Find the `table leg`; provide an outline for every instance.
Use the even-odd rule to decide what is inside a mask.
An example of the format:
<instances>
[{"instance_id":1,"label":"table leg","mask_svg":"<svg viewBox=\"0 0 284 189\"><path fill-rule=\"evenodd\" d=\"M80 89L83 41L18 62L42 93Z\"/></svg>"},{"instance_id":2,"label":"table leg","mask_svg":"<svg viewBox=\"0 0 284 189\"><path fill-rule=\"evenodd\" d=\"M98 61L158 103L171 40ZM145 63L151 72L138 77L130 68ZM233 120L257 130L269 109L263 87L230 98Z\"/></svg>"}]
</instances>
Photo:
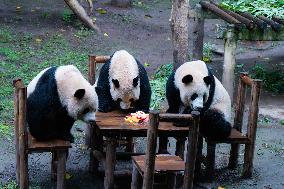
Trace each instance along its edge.
<instances>
[{"instance_id":1,"label":"table leg","mask_svg":"<svg viewBox=\"0 0 284 189\"><path fill-rule=\"evenodd\" d=\"M159 137L159 146L158 153L161 154L168 154L167 147L168 141L168 137Z\"/></svg>"},{"instance_id":2,"label":"table leg","mask_svg":"<svg viewBox=\"0 0 284 189\"><path fill-rule=\"evenodd\" d=\"M93 152L95 150L103 151L103 137L98 133L94 127L95 126L90 126L89 131L90 136L89 137L89 146L88 146L90 150L90 154L89 171L91 173L96 174L98 173L99 161L94 157Z\"/></svg>"},{"instance_id":3,"label":"table leg","mask_svg":"<svg viewBox=\"0 0 284 189\"><path fill-rule=\"evenodd\" d=\"M176 148L175 155L180 157L180 158L184 160L184 158L185 144L186 138L185 137L181 138L176 138L177 142L176 143Z\"/></svg>"},{"instance_id":4,"label":"table leg","mask_svg":"<svg viewBox=\"0 0 284 189\"><path fill-rule=\"evenodd\" d=\"M114 187L114 173L116 157L116 140L113 138L107 137L106 140L106 155L105 170L104 187L106 189L113 189Z\"/></svg>"}]
</instances>

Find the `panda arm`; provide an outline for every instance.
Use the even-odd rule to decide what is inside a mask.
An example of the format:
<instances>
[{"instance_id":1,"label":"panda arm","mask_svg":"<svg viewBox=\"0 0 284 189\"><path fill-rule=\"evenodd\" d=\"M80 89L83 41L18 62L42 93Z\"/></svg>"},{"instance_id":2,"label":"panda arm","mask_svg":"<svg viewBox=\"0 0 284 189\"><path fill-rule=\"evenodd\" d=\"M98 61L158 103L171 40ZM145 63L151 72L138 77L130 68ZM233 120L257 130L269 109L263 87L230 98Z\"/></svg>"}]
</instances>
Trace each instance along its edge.
<instances>
[{"instance_id":1,"label":"panda arm","mask_svg":"<svg viewBox=\"0 0 284 189\"><path fill-rule=\"evenodd\" d=\"M148 112L150 107L151 95L151 89L149 81L146 70L145 69L136 59L138 65L140 80L140 93L139 100L137 101L135 109L138 110L145 111L143 112Z\"/></svg>"},{"instance_id":2,"label":"panda arm","mask_svg":"<svg viewBox=\"0 0 284 189\"><path fill-rule=\"evenodd\" d=\"M181 102L180 97L180 93L178 89L176 87L174 83L174 78L175 72L173 72L169 77L167 81L166 88L166 96L168 103L169 107L167 111L167 113L179 113L180 104Z\"/></svg>"},{"instance_id":3,"label":"panda arm","mask_svg":"<svg viewBox=\"0 0 284 189\"><path fill-rule=\"evenodd\" d=\"M108 62L104 64L101 69L100 72L98 80L97 85L95 88L98 96L99 104L99 111L104 112L108 112L112 110L113 108L114 102L112 99L110 92L109 76L109 72L110 62Z\"/></svg>"},{"instance_id":4,"label":"panda arm","mask_svg":"<svg viewBox=\"0 0 284 189\"><path fill-rule=\"evenodd\" d=\"M225 119L224 113L214 109L210 109L206 111L205 111L203 116L201 118L200 127L200 131L203 136L210 139L217 140L225 139L230 135L232 127L230 123L227 121Z\"/></svg>"}]
</instances>

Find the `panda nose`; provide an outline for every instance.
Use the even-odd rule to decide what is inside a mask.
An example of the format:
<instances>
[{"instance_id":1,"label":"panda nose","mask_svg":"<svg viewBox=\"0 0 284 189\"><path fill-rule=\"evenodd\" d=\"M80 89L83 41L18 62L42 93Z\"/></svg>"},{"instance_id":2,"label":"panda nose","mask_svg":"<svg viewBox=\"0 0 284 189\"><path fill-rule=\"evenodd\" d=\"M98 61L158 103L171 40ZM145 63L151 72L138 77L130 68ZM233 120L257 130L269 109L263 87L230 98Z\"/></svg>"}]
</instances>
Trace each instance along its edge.
<instances>
[{"instance_id":1,"label":"panda nose","mask_svg":"<svg viewBox=\"0 0 284 189\"><path fill-rule=\"evenodd\" d=\"M96 123L96 121L94 120L89 120L89 123L92 125Z\"/></svg>"},{"instance_id":2,"label":"panda nose","mask_svg":"<svg viewBox=\"0 0 284 189\"><path fill-rule=\"evenodd\" d=\"M201 111L202 109L202 107L196 107L197 112L198 111Z\"/></svg>"}]
</instances>

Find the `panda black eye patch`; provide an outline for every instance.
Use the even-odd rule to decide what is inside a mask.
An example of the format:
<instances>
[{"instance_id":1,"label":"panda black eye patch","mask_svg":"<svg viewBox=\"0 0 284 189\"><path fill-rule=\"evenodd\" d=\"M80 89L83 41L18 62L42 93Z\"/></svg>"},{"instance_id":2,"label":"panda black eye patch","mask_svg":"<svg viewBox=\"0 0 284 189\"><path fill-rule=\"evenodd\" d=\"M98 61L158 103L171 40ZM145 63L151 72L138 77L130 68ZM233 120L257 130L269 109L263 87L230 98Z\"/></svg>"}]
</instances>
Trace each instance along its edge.
<instances>
[{"instance_id":1,"label":"panda black eye patch","mask_svg":"<svg viewBox=\"0 0 284 189\"><path fill-rule=\"evenodd\" d=\"M191 99L192 101L196 99L198 96L195 92L191 97Z\"/></svg>"},{"instance_id":2,"label":"panda black eye patch","mask_svg":"<svg viewBox=\"0 0 284 189\"><path fill-rule=\"evenodd\" d=\"M119 86L119 81L116 79L112 79L112 81L116 88L119 88L120 84Z\"/></svg>"},{"instance_id":3,"label":"panda black eye patch","mask_svg":"<svg viewBox=\"0 0 284 189\"><path fill-rule=\"evenodd\" d=\"M85 108L82 113L83 114L85 114L89 112L90 110L90 108Z\"/></svg>"}]
</instances>

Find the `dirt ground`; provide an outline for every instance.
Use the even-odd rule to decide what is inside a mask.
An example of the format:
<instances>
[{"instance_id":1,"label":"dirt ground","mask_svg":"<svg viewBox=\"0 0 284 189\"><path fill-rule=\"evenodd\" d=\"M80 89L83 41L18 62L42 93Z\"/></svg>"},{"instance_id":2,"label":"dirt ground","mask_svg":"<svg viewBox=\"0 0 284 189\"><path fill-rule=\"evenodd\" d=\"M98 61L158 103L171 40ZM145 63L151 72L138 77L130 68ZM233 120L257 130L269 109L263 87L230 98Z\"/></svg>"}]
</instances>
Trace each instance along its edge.
<instances>
[{"instance_id":1,"label":"dirt ground","mask_svg":"<svg viewBox=\"0 0 284 189\"><path fill-rule=\"evenodd\" d=\"M35 1L27 0L0 0L0 24L4 24L12 28L14 32L19 33L28 32L35 36L45 37L49 34L60 32L67 38L74 48L96 54L103 54L108 55L119 49L126 49L135 55L141 62L151 64L146 68L150 76L160 64L172 63L171 31L168 22L171 6L169 0L161 1L146 1L145 7L137 5L129 9L114 8L106 4L107 0L94 3L95 8L101 7L106 10L107 14L100 14L95 10L96 21L103 32L109 36L99 36L94 33L83 40L74 38L74 35L80 28L62 21L62 14L66 7L63 0L39 0ZM249 179L242 179L240 175L242 166L243 148L240 159L240 165L237 171L228 170L224 167L228 162L229 149L227 145L218 145L216 180L212 183L198 182L195 188L216 188L220 186L227 188L253 189L257 188L274 189L284 188L284 128L279 121L284 119L284 94L273 94L263 90L260 103L260 114L255 153L253 178ZM90 175L88 171L88 155L84 145L84 133L80 131L85 128L80 122L74 128L76 140L69 154L67 165L67 171L72 177L67 180L67 189L103 188L103 178ZM258 64L277 69L283 72L284 58L284 42L240 42L237 54L237 64L244 64L241 70L248 70ZM32 154L29 163L31 185L40 188L52 188L50 178L50 154ZM15 181L15 153L13 141L0 138L0 185ZM222 49L223 41L216 38L216 24L223 24L221 20L206 20L205 39L206 40ZM216 75L220 77L222 68L222 56L213 55L213 62L208 65L213 68ZM130 178L116 180L117 188L129 188ZM136 144L138 150L144 150L144 143L142 139L137 139ZM119 162L117 169L124 167L131 168L131 162ZM19 12L16 7L21 7Z\"/></svg>"}]
</instances>

